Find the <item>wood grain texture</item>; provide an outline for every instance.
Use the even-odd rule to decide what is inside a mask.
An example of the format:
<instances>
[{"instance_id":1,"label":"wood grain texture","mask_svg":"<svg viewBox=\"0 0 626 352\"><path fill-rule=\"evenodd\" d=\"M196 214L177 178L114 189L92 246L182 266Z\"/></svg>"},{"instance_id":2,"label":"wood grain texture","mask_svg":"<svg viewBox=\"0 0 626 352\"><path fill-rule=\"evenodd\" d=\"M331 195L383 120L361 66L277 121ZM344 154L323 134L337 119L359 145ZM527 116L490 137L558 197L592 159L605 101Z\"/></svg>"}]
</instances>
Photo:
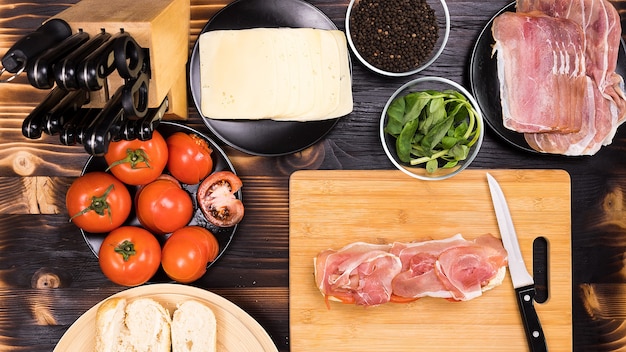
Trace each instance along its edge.
<instances>
[{"instance_id":1,"label":"wood grain texture","mask_svg":"<svg viewBox=\"0 0 626 352\"><path fill-rule=\"evenodd\" d=\"M467 240L488 233L500 236L484 172L489 171L499 182L506 196L527 267L532 271L533 241L538 237L545 237L549 244L549 299L543 304L535 304L546 338L549 351L572 351L571 309L570 176L562 170L469 170L446 181L417 181L398 171L332 170L316 170L293 173L290 186L290 316L292 351L328 350L339 351L404 351L427 350L435 345L437 351L458 351L461 344L464 351L524 351L527 345L510 277L506 277L503 284L470 301L455 302L434 298L425 298L406 304L389 304L365 308L333 302L328 305L313 281L313 257L327 248L339 249L353 242L381 243L406 242L427 239L446 239L460 232Z\"/></svg>"},{"instance_id":2,"label":"wood grain texture","mask_svg":"<svg viewBox=\"0 0 626 352\"><path fill-rule=\"evenodd\" d=\"M124 289L109 282L100 274L97 262L75 227L68 223L62 207L63 196L72 179L79 174L88 157L82 146L62 146L57 136L46 136L32 141L22 136L21 123L47 92L32 88L22 75L9 84L0 85L0 351L51 351L64 332L81 314L102 299ZM273 158L249 156L223 146L244 182L246 215L226 256L196 285L220 294L242 307L265 327L281 351L290 351L288 298L289 248L288 195L290 174L301 169L393 169L385 156L378 137L378 123L383 106L395 89L413 77L390 79L370 73L351 56L353 64L354 112L342 119L324 139L307 150L291 155ZM472 168L541 169L565 169L571 175L573 315L573 351L617 351L626 349L626 319L616 310L605 305L592 315L585 308L588 285L615 284L592 292L607 297L619 297L624 291L624 254L626 250L626 228L622 221L626 202L621 195L626 186L626 164L621 161L626 150L626 130L622 126L611 145L590 158L568 158L519 152L488 129L482 149ZM467 72L472 48L484 24L510 0L447 0L452 22L449 42L441 56L433 66L418 75L442 75L468 86ZM0 54L4 52L20 37L78 1L34 0L30 2L0 0ZM203 26L229 0L191 0L189 51ZM310 0L343 30L347 0ZM190 105L187 124L210 135L194 107ZM615 4L625 22L626 0L615 0Z\"/></svg>"}]
</instances>

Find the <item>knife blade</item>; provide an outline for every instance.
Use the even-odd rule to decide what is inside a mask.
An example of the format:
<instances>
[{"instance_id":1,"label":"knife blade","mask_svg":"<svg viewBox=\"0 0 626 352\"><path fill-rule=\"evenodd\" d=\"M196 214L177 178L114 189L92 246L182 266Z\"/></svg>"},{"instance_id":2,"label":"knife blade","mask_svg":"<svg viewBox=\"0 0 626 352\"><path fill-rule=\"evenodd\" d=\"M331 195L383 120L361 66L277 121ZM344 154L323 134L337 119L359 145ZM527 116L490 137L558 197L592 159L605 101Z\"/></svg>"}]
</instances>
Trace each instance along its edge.
<instances>
[{"instance_id":1,"label":"knife blade","mask_svg":"<svg viewBox=\"0 0 626 352\"><path fill-rule=\"evenodd\" d=\"M504 248L506 249L508 256L508 262L509 270L515 291L520 312L530 350L534 352L547 351L546 341L540 321L534 306L535 289L534 282L525 265L508 205L503 192L499 184L493 176L487 173L487 178L493 204Z\"/></svg>"}]
</instances>

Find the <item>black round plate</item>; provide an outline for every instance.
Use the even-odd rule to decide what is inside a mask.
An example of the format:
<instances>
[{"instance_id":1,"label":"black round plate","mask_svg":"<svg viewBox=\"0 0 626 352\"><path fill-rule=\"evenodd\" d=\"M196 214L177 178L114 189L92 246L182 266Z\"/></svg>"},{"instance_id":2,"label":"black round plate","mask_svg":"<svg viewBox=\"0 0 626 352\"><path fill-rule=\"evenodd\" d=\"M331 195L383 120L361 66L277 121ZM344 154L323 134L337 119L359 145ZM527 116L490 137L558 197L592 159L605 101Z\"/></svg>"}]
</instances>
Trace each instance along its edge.
<instances>
[{"instance_id":1,"label":"black round plate","mask_svg":"<svg viewBox=\"0 0 626 352\"><path fill-rule=\"evenodd\" d=\"M238 225L226 228L221 228L209 223L197 205L196 195L198 184L194 185L180 184L190 195L195 209L191 220L188 225L195 225L204 227L211 231L217 239L220 247L218 257L207 265L207 268L211 267L221 257L228 247L234 236ZM225 153L213 140L200 132L194 129L175 122L161 121L157 129L165 138L176 132L184 132L188 134L195 134L205 139L213 150L212 154L213 164L213 172L225 170L235 173L235 169ZM107 233L92 233L81 230L84 238L87 244L97 258L98 254L101 245ZM91 156L86 163L82 171L81 175L93 171L105 171L108 166L103 156ZM167 282L171 281L160 268L158 273L149 281L154 282ZM123 225L141 226L133 209L129 217ZM133 199L139 187L135 186L127 186L131 195L131 199ZM156 236L162 244L169 235L164 236ZM241 189L235 194L237 198L242 199L242 194Z\"/></svg>"},{"instance_id":2,"label":"black round plate","mask_svg":"<svg viewBox=\"0 0 626 352\"><path fill-rule=\"evenodd\" d=\"M515 1L506 6L493 16L482 30L472 52L471 56L469 77L471 90L479 105L488 126L501 138L512 145L523 150L542 155L546 153L540 153L531 148L525 140L523 134L508 129L503 126L500 93L500 89L497 68L497 58L492 55L492 46L495 42L491 30L492 25L494 18L506 11L515 12ZM615 71L624 78L626 73L626 60L625 45L622 39L621 44L621 49L618 54L618 64Z\"/></svg>"},{"instance_id":3,"label":"black round plate","mask_svg":"<svg viewBox=\"0 0 626 352\"><path fill-rule=\"evenodd\" d=\"M196 41L191 56L189 66L189 75L191 94L197 110L212 133L225 143L240 151L253 155L268 156L276 156L289 154L307 148L325 136L337 123L338 119L304 122L261 120L220 120L210 119L202 115L200 101L200 80L198 42ZM307 2L299 0L236 0L225 7L213 16L199 34L212 30L245 29L261 27L290 27L294 28L305 27L321 29L337 29L334 23L320 10Z\"/></svg>"}]
</instances>

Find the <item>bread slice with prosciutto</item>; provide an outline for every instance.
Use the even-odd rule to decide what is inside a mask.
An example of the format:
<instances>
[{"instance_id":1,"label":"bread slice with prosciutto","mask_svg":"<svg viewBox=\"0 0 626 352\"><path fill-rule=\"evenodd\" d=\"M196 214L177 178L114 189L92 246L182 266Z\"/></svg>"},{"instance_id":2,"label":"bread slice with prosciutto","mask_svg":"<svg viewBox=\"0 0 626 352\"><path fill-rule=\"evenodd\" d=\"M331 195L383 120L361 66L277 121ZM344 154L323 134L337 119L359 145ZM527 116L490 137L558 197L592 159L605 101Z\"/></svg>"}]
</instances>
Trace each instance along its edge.
<instances>
[{"instance_id":1,"label":"bread slice with prosciutto","mask_svg":"<svg viewBox=\"0 0 626 352\"><path fill-rule=\"evenodd\" d=\"M458 301L465 301L478 297L484 292L501 284L505 275L507 263L507 255L500 240L489 233L470 241L458 234L447 239L412 242L397 242L385 245L356 242L337 250L331 249L322 251L314 258L315 280L318 288L326 299L364 306L374 306L389 302L403 302L412 301L422 297L435 297Z\"/></svg>"}]
</instances>

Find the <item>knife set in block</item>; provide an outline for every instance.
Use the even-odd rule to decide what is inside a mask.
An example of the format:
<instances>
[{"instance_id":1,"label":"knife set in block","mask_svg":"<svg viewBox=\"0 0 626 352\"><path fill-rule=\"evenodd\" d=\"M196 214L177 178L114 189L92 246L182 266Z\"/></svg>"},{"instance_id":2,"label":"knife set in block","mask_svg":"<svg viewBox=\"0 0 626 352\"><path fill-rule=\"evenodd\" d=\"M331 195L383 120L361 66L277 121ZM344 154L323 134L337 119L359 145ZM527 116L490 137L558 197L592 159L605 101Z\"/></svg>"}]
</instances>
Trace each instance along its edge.
<instances>
[{"instance_id":1,"label":"knife set in block","mask_svg":"<svg viewBox=\"0 0 626 352\"><path fill-rule=\"evenodd\" d=\"M42 134L59 135L62 143L69 145L81 143L92 156L106 153L109 142L116 139L149 139L161 118L166 115L174 120L187 118L186 66L188 51L190 8L188 0L83 0L48 20L40 27L15 43L2 59L2 74L8 73L10 77L0 80L6 83L24 72L33 87L51 91L23 122L23 134L29 138L40 138Z\"/></svg>"}]
</instances>

